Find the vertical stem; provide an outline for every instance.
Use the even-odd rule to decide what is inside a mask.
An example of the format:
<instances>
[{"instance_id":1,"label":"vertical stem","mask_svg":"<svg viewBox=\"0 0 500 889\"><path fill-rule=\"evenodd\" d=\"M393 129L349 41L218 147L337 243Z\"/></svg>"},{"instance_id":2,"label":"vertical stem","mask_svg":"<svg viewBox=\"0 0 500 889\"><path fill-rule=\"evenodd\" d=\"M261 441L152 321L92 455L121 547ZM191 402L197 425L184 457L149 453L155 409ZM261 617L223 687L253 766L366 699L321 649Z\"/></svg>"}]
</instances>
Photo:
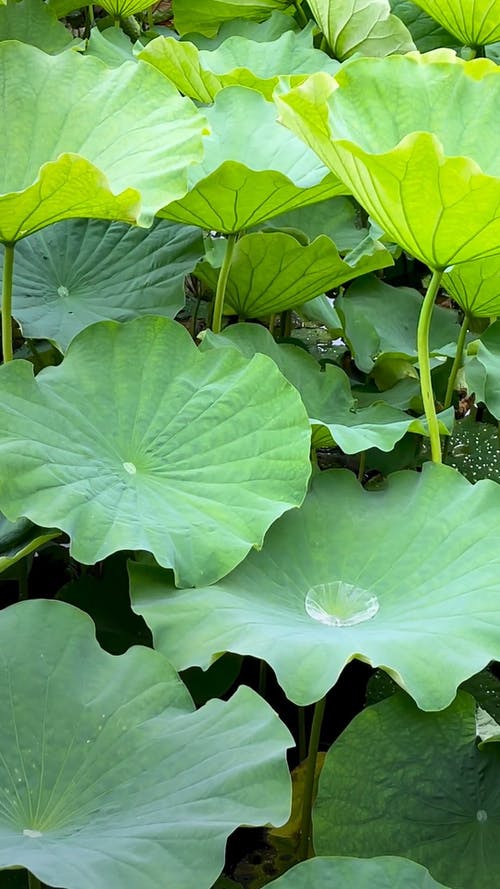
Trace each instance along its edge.
<instances>
[{"instance_id":1,"label":"vertical stem","mask_svg":"<svg viewBox=\"0 0 500 889\"><path fill-rule=\"evenodd\" d=\"M449 377L447 387L444 404L444 408L447 409L452 403L453 393L458 372L462 364L466 336L469 325L469 317L466 312L457 341L457 346L456 353Z\"/></svg>"},{"instance_id":2,"label":"vertical stem","mask_svg":"<svg viewBox=\"0 0 500 889\"><path fill-rule=\"evenodd\" d=\"M293 0L294 5L296 12L296 17L298 22L301 27L307 26L308 20L306 15L301 5L301 0Z\"/></svg>"},{"instance_id":3,"label":"vertical stem","mask_svg":"<svg viewBox=\"0 0 500 889\"><path fill-rule=\"evenodd\" d=\"M297 707L298 723L298 751L299 763L305 759L307 750L306 733L305 707Z\"/></svg>"},{"instance_id":4,"label":"vertical stem","mask_svg":"<svg viewBox=\"0 0 500 889\"><path fill-rule=\"evenodd\" d=\"M42 884L40 880L30 872L28 870L28 883L29 889L42 889Z\"/></svg>"},{"instance_id":5,"label":"vertical stem","mask_svg":"<svg viewBox=\"0 0 500 889\"><path fill-rule=\"evenodd\" d=\"M147 12L147 17L148 29L150 30L154 30L153 8L152 4L151 6L148 7Z\"/></svg>"},{"instance_id":6,"label":"vertical stem","mask_svg":"<svg viewBox=\"0 0 500 889\"><path fill-rule=\"evenodd\" d=\"M366 450L363 450L360 454L360 456L357 477L359 482L362 483L364 478L366 463Z\"/></svg>"},{"instance_id":7,"label":"vertical stem","mask_svg":"<svg viewBox=\"0 0 500 889\"><path fill-rule=\"evenodd\" d=\"M219 274L214 304L212 326L213 333L221 333L224 303L226 287L235 245L237 237L237 233L233 233L228 236L224 258Z\"/></svg>"},{"instance_id":8,"label":"vertical stem","mask_svg":"<svg viewBox=\"0 0 500 889\"><path fill-rule=\"evenodd\" d=\"M310 735L308 755L306 767L300 838L298 850L298 861L306 860L308 856L311 830L312 812L316 767L321 729L326 703L326 696L315 704L314 712Z\"/></svg>"},{"instance_id":9,"label":"vertical stem","mask_svg":"<svg viewBox=\"0 0 500 889\"><path fill-rule=\"evenodd\" d=\"M428 422L432 460L436 463L442 463L439 427L432 388L429 347L429 338L430 324L435 300L443 274L443 270L434 270L420 313L417 335L417 343L420 374L420 384L425 413Z\"/></svg>"},{"instance_id":10,"label":"vertical stem","mask_svg":"<svg viewBox=\"0 0 500 889\"><path fill-rule=\"evenodd\" d=\"M2 287L2 303L1 308L2 322L1 326L3 359L5 364L13 359L12 332L12 317L11 319L12 305L13 271L14 255L14 244L4 244L3 286Z\"/></svg>"}]
</instances>

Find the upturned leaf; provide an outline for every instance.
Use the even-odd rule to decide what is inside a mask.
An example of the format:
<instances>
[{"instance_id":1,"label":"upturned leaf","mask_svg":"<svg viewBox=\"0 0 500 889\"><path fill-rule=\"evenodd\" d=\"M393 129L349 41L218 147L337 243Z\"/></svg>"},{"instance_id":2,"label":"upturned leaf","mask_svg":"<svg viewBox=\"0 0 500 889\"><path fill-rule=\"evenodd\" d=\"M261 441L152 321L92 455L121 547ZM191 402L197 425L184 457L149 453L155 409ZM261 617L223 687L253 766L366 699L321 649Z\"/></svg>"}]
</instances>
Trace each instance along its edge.
<instances>
[{"instance_id":1,"label":"upturned leaf","mask_svg":"<svg viewBox=\"0 0 500 889\"><path fill-rule=\"evenodd\" d=\"M464 311L478 317L492 317L500 314L500 255L486 257L487 258L453 266L443 275L443 286Z\"/></svg>"},{"instance_id":2,"label":"upturned leaf","mask_svg":"<svg viewBox=\"0 0 500 889\"><path fill-rule=\"evenodd\" d=\"M258 22L265 21L275 10L285 10L291 6L291 0L174 0L173 7L175 28L180 35L195 32L209 36L215 35L222 24L238 18Z\"/></svg>"},{"instance_id":3,"label":"upturned leaf","mask_svg":"<svg viewBox=\"0 0 500 889\"><path fill-rule=\"evenodd\" d=\"M364 0L310 0L309 6L335 57L342 61L357 53L367 56L384 56L394 53L404 53L416 48L411 35L401 20L396 16L392 15L389 0L372 0L368 3Z\"/></svg>"},{"instance_id":4,"label":"upturned leaf","mask_svg":"<svg viewBox=\"0 0 500 889\"><path fill-rule=\"evenodd\" d=\"M416 4L464 44L475 47L494 43L500 40L500 19L498 13L498 5L496 0L476 0L472 3L468 0L415 0Z\"/></svg>"}]
</instances>

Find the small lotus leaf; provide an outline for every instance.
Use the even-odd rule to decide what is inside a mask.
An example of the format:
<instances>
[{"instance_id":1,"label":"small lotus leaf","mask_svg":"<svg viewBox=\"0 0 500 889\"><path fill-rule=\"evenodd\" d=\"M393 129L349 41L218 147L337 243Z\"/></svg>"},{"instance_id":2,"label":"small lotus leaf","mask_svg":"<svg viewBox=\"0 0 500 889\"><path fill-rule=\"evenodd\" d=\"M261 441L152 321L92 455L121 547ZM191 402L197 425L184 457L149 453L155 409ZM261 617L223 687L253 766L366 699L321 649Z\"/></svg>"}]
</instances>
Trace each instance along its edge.
<instances>
[{"instance_id":1,"label":"small lotus leaf","mask_svg":"<svg viewBox=\"0 0 500 889\"><path fill-rule=\"evenodd\" d=\"M200 33L209 36L215 35L222 24L237 18L260 22L266 20L273 11L287 9L291 4L291 0L173 0L174 23L178 33L182 35L192 32Z\"/></svg>"},{"instance_id":2,"label":"small lotus leaf","mask_svg":"<svg viewBox=\"0 0 500 889\"><path fill-rule=\"evenodd\" d=\"M34 379L30 363L20 360L2 366L2 400L0 406L0 450L4 479L0 494L0 507L11 521L23 515L38 523L63 529L72 538L71 551L76 559L89 565L120 549L142 549L152 552L160 564L174 568L181 585L215 581L234 567L254 545L259 546L268 527L284 511L303 502L309 475L310 426L299 396L267 357L260 355L250 361L227 350L202 355L182 326L166 318L147 316L123 323L102 322L85 329L72 341L62 365L45 369Z\"/></svg>"},{"instance_id":3,"label":"small lotus leaf","mask_svg":"<svg viewBox=\"0 0 500 889\"><path fill-rule=\"evenodd\" d=\"M500 40L500 20L497 0L467 0L415 0L415 3L450 32L464 44L475 47L494 43Z\"/></svg>"},{"instance_id":4,"label":"small lotus leaf","mask_svg":"<svg viewBox=\"0 0 500 889\"><path fill-rule=\"evenodd\" d=\"M324 889L336 886L342 889L395 889L400 886L406 889L447 889L442 884L435 882L427 870L414 862L406 859L394 857L382 857L369 860L341 857L317 857L298 864L278 879L269 884L269 889Z\"/></svg>"},{"instance_id":5,"label":"small lotus leaf","mask_svg":"<svg viewBox=\"0 0 500 889\"><path fill-rule=\"evenodd\" d=\"M0 514L0 574L18 561L36 550L55 537L59 535L60 531L43 529L35 525L27 519L20 519L14 523L7 520L4 515Z\"/></svg>"},{"instance_id":6,"label":"small lotus leaf","mask_svg":"<svg viewBox=\"0 0 500 889\"><path fill-rule=\"evenodd\" d=\"M449 442L446 454L446 462L460 472L472 482L488 478L500 483L500 441L497 427L489 423L483 423L471 422L467 419L457 424Z\"/></svg>"},{"instance_id":7,"label":"small lotus leaf","mask_svg":"<svg viewBox=\"0 0 500 889\"><path fill-rule=\"evenodd\" d=\"M0 731L0 869L22 864L46 884L77 889L121 889L125 886L158 889L167 874L175 874L175 889L209 889L223 867L225 839L241 823L252 825L286 820L290 803L290 781L284 755L291 736L268 705L248 688L241 688L229 702L213 701L196 712L188 693L169 663L152 649L136 646L117 658L99 648L90 619L79 610L60 602L41 600L20 603L0 613L1 726Z\"/></svg>"},{"instance_id":8,"label":"small lotus leaf","mask_svg":"<svg viewBox=\"0 0 500 889\"><path fill-rule=\"evenodd\" d=\"M186 169L202 156L202 135L206 130L206 121L189 99L182 98L171 84L150 66L143 63L129 62L116 69L108 69L100 60L70 51L51 56L34 47L12 41L0 42L1 117L0 152L4 160L0 173L0 241L12 242L59 220L74 217L93 217L122 220L148 226L161 205L186 193Z\"/></svg>"},{"instance_id":9,"label":"small lotus leaf","mask_svg":"<svg viewBox=\"0 0 500 889\"><path fill-rule=\"evenodd\" d=\"M472 485L450 467L425 463L422 474L404 470L391 476L384 490L365 491L346 470L330 470L313 477L312 487L300 511L290 512L271 527L261 552L252 552L236 570L215 585L197 590L174 590L172 574L153 567L130 564L133 606L152 628L156 646L179 668L194 664L206 668L215 654L226 650L266 659L290 700L302 706L320 699L335 683L344 665L357 657L375 666L380 665L427 710L444 708L453 700L458 684L500 655L500 604L498 594L500 511L500 487L487 480ZM464 540L467 546L467 561L463 562Z\"/></svg>"},{"instance_id":10,"label":"small lotus leaf","mask_svg":"<svg viewBox=\"0 0 500 889\"><path fill-rule=\"evenodd\" d=\"M453 47L461 44L457 39L440 27L436 21L427 14L411 0L390 0L392 12L400 18L409 30L417 48L421 52L427 52L442 47Z\"/></svg>"},{"instance_id":11,"label":"small lotus leaf","mask_svg":"<svg viewBox=\"0 0 500 889\"><path fill-rule=\"evenodd\" d=\"M45 229L17 245L14 271L13 315L21 325L24 335L33 338L47 338L54 341L63 352L73 337L86 326L104 319L126 320L143 314L162 315L173 318L184 305L184 279L194 268L203 251L200 229L176 225L163 220L156 222L151 229L142 229L121 224L94 220L68 220Z\"/></svg>"},{"instance_id":12,"label":"small lotus leaf","mask_svg":"<svg viewBox=\"0 0 500 889\"><path fill-rule=\"evenodd\" d=\"M309 0L309 6L335 57L343 60L358 52L366 56L384 56L394 53L405 53L415 48L411 35L401 19L391 13L390 0L372 0L368 3L364 0Z\"/></svg>"},{"instance_id":13,"label":"small lotus leaf","mask_svg":"<svg viewBox=\"0 0 500 889\"><path fill-rule=\"evenodd\" d=\"M291 235L280 232L260 232L245 235L236 243L226 288L226 314L237 314L243 318L257 317L280 312L303 303L345 282L371 271L394 264L392 258L381 244L374 242L372 254L365 254L351 263L349 255L342 259L334 243L326 235L319 235L310 245L302 245ZM214 289L217 283L218 271L207 261L197 266L196 275Z\"/></svg>"},{"instance_id":14,"label":"small lotus leaf","mask_svg":"<svg viewBox=\"0 0 500 889\"><path fill-rule=\"evenodd\" d=\"M460 691L455 701L441 713L422 713L406 695L399 693L365 710L354 719L327 754L320 779L314 814L314 846L319 855L337 854L370 857L380 854L399 855L413 859L428 868L433 877L456 889L487 886L499 889L500 847L498 841L498 826L500 819L500 747L499 743L477 744L476 707L474 698Z\"/></svg>"},{"instance_id":15,"label":"small lotus leaf","mask_svg":"<svg viewBox=\"0 0 500 889\"><path fill-rule=\"evenodd\" d=\"M47 53L58 53L70 47L79 46L79 41L73 39L71 34L53 15L42 0L10 0L0 12L0 41L9 40L14 40L33 45Z\"/></svg>"},{"instance_id":16,"label":"small lotus leaf","mask_svg":"<svg viewBox=\"0 0 500 889\"><path fill-rule=\"evenodd\" d=\"M498 255L454 266L443 275L443 286L464 311L479 317L490 317L500 315L500 256Z\"/></svg>"},{"instance_id":17,"label":"small lotus leaf","mask_svg":"<svg viewBox=\"0 0 500 889\"><path fill-rule=\"evenodd\" d=\"M137 59L134 53L134 48L128 36L119 28L110 27L101 32L98 28L92 28L89 38L87 42L86 54L100 58L108 67L118 67L125 61Z\"/></svg>"},{"instance_id":18,"label":"small lotus leaf","mask_svg":"<svg viewBox=\"0 0 500 889\"><path fill-rule=\"evenodd\" d=\"M452 264L496 254L500 240L500 159L496 148L500 134L500 68L486 58L464 63L451 50L443 49L423 55L417 53L380 59L360 58L343 67L334 79L321 72L287 94L276 95L283 123L297 133L342 180L390 239L434 269L444 269ZM449 107L460 108L460 114L450 115Z\"/></svg>"},{"instance_id":19,"label":"small lotus leaf","mask_svg":"<svg viewBox=\"0 0 500 889\"><path fill-rule=\"evenodd\" d=\"M469 347L475 351L465 362L465 373L467 385L471 393L475 393L476 402L483 402L496 419L500 419L500 322L496 321L482 334L481 339Z\"/></svg>"},{"instance_id":20,"label":"small lotus leaf","mask_svg":"<svg viewBox=\"0 0 500 889\"><path fill-rule=\"evenodd\" d=\"M337 178L327 170L314 153L292 134L277 123L275 106L254 90L233 85L217 93L214 105L205 110L212 132L205 142L205 155L202 162L189 169L189 191L185 197L166 206L158 215L183 223L197 225L208 230L230 233L249 228L285 211L322 200L348 191Z\"/></svg>"}]
</instances>

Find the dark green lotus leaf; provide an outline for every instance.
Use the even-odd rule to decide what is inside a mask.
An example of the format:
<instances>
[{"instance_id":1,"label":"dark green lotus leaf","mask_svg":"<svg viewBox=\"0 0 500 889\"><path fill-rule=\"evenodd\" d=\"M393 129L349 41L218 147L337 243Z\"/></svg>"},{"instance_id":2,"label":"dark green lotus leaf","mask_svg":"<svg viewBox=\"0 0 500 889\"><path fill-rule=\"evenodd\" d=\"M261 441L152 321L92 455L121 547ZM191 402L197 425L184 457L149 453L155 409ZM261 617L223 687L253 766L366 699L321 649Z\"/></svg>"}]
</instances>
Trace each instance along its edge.
<instances>
[{"instance_id":1,"label":"dark green lotus leaf","mask_svg":"<svg viewBox=\"0 0 500 889\"><path fill-rule=\"evenodd\" d=\"M349 342L358 367L368 374L382 357L393 356L416 362L417 358L417 326L423 298L416 289L405 287L392 287L373 276L356 282L342 295L336 298L335 306L343 323L346 338ZM457 313L436 305L432 318L430 336L430 354L439 354L444 346L456 343L459 333Z\"/></svg>"},{"instance_id":2,"label":"dark green lotus leaf","mask_svg":"<svg viewBox=\"0 0 500 889\"><path fill-rule=\"evenodd\" d=\"M0 494L0 507L11 521L23 515L35 522L60 528L70 535L72 555L85 564L93 563L120 549L142 549L153 553L160 564L174 568L180 584L210 583L230 571L253 546L260 546L268 526L286 510L302 503L309 475L310 426L299 396L267 357L260 355L249 361L230 350L201 354L182 325L166 318L147 316L123 323L102 322L85 329L72 341L62 365L45 369L34 379L31 364L20 360L1 367L0 448L4 480Z\"/></svg>"},{"instance_id":3,"label":"dark green lotus leaf","mask_svg":"<svg viewBox=\"0 0 500 889\"><path fill-rule=\"evenodd\" d=\"M500 134L500 68L486 58L466 62L456 57L452 50L442 49L423 55L416 53L379 59L359 58L344 66L334 78L320 72L287 94L276 95L283 123L297 133L342 180L390 239L434 269L444 269L451 265L498 253L500 238L500 157L496 148ZM450 107L460 108L460 114L449 114Z\"/></svg>"},{"instance_id":4,"label":"dark green lotus leaf","mask_svg":"<svg viewBox=\"0 0 500 889\"><path fill-rule=\"evenodd\" d=\"M39 548L45 543L59 535L60 531L41 528L26 519L20 519L15 522L8 521L4 515L0 514L0 573Z\"/></svg>"},{"instance_id":5,"label":"dark green lotus leaf","mask_svg":"<svg viewBox=\"0 0 500 889\"><path fill-rule=\"evenodd\" d=\"M159 37L149 43L138 57L153 65L172 81L183 94L201 102L209 103L224 86L239 85L260 91L269 102L281 76L286 76L286 81L291 87L302 83L310 73L323 70L334 75L340 64L312 46L312 26L306 30L310 35L309 45L305 42L303 32L297 34L290 30L271 42L256 41L237 36L230 37L213 50L200 50L192 43L178 40L173 37Z\"/></svg>"},{"instance_id":6,"label":"dark green lotus leaf","mask_svg":"<svg viewBox=\"0 0 500 889\"><path fill-rule=\"evenodd\" d=\"M192 224L210 230L228 233L241 231L288 210L340 194L345 194L347 190L339 181L298 138L277 123L275 106L254 90L233 85L220 91L216 97L214 105L205 111L212 132L205 142L205 155L202 162L189 169L189 191L185 197L166 206L158 215L183 223Z\"/></svg>"},{"instance_id":7,"label":"dark green lotus leaf","mask_svg":"<svg viewBox=\"0 0 500 889\"><path fill-rule=\"evenodd\" d=\"M467 0L415 0L416 4L465 45L476 47L494 43L500 40L500 18L497 0Z\"/></svg>"},{"instance_id":8,"label":"dark green lotus leaf","mask_svg":"<svg viewBox=\"0 0 500 889\"><path fill-rule=\"evenodd\" d=\"M500 744L490 743L478 748L475 700L461 691L452 704L441 713L422 713L406 695L399 693L365 710L355 718L329 751L321 773L314 815L314 846L319 855L337 854L369 857L381 854L400 855L414 860L427 867L434 878L458 889L484 886L499 887L500 855L498 836L500 817Z\"/></svg>"},{"instance_id":9,"label":"dark green lotus leaf","mask_svg":"<svg viewBox=\"0 0 500 889\"><path fill-rule=\"evenodd\" d=\"M221 25L234 19L244 19L256 22L264 21L276 10L286 10L291 4L291 0L173 0L174 23L177 32L182 35L192 32L200 33L209 36L215 35Z\"/></svg>"},{"instance_id":10,"label":"dark green lotus leaf","mask_svg":"<svg viewBox=\"0 0 500 889\"><path fill-rule=\"evenodd\" d=\"M69 51L50 56L34 47L12 41L0 43L1 116L0 153L4 159L0 173L0 241L13 242L61 219L80 217L115 219L149 226L160 206L186 193L186 170L202 156L202 135L206 130L206 122L190 100L181 97L173 86L148 64L129 62L117 69L109 69L100 60Z\"/></svg>"},{"instance_id":11,"label":"dark green lotus leaf","mask_svg":"<svg viewBox=\"0 0 500 889\"><path fill-rule=\"evenodd\" d=\"M421 52L427 52L442 47L455 47L461 43L445 30L432 18L411 0L390 0L391 11L400 18L409 30L417 48Z\"/></svg>"},{"instance_id":12,"label":"dark green lotus leaf","mask_svg":"<svg viewBox=\"0 0 500 889\"><path fill-rule=\"evenodd\" d=\"M390 0L379 0L369 3L364 0L309 0L309 6L336 59L344 60L356 53L366 56L384 56L394 53L404 53L416 48L411 35L401 19L391 14Z\"/></svg>"},{"instance_id":13,"label":"dark green lotus leaf","mask_svg":"<svg viewBox=\"0 0 500 889\"><path fill-rule=\"evenodd\" d=\"M179 669L192 664L207 668L216 654L225 650L266 659L290 700L302 706L318 700L334 685L344 665L355 657L382 667L412 695L423 710L442 709L453 700L458 685L500 655L500 604L498 593L500 510L500 487L489 480L472 485L450 467L426 463L421 474L405 470L391 476L383 490L365 491L350 472L337 469L314 475L311 490L300 510L288 513L271 527L260 552L253 551L232 573L213 586L194 590L175 590L171 573L150 566L130 565L133 607L151 626L156 645ZM468 556L464 562L464 539Z\"/></svg>"},{"instance_id":14,"label":"dark green lotus leaf","mask_svg":"<svg viewBox=\"0 0 500 889\"><path fill-rule=\"evenodd\" d=\"M465 360L465 378L470 392L475 394L476 402L483 402L496 419L500 419L500 321L496 322L488 327L479 340L469 346L472 354Z\"/></svg>"},{"instance_id":15,"label":"dark green lotus leaf","mask_svg":"<svg viewBox=\"0 0 500 889\"><path fill-rule=\"evenodd\" d=\"M226 837L241 823L252 825L286 820L290 803L290 781L284 755L291 736L268 705L248 688L241 688L229 702L211 701L198 712L171 665L157 652L137 645L118 658L103 651L96 642L91 620L79 610L60 602L42 600L25 602L2 611L0 618L1 656L0 799L0 869L22 864L49 886L65 886L74 889L122 889L127 885L158 889L167 874L175 874L175 889L209 889L223 867Z\"/></svg>"},{"instance_id":16,"label":"dark green lotus leaf","mask_svg":"<svg viewBox=\"0 0 500 889\"><path fill-rule=\"evenodd\" d=\"M395 889L400 886L406 889L447 889L440 883L435 882L426 869L412 861L395 857L382 857L369 860L343 857L316 857L298 864L278 879L269 884L270 889L324 889L336 886L343 889Z\"/></svg>"},{"instance_id":17,"label":"dark green lotus leaf","mask_svg":"<svg viewBox=\"0 0 500 889\"><path fill-rule=\"evenodd\" d=\"M301 233L306 236L306 241L312 241L320 235L327 235L335 244L340 253L343 254L356 248L366 237L369 233L368 229L363 226L360 217L359 208L351 198L342 196L320 202L310 206L301 207L288 213L282 214L265 223L262 229L274 231L278 230L288 232L297 236Z\"/></svg>"},{"instance_id":18,"label":"dark green lotus leaf","mask_svg":"<svg viewBox=\"0 0 500 889\"><path fill-rule=\"evenodd\" d=\"M492 317L500 314L500 256L496 255L479 260L454 266L443 275L443 286L464 311L479 317Z\"/></svg>"},{"instance_id":19,"label":"dark green lotus leaf","mask_svg":"<svg viewBox=\"0 0 500 889\"><path fill-rule=\"evenodd\" d=\"M10 0L0 11L0 41L9 40L14 40L33 45L47 53L58 53L70 47L79 46L79 41L73 39L71 32L67 30L63 24L58 22L42 0Z\"/></svg>"},{"instance_id":20,"label":"dark green lotus leaf","mask_svg":"<svg viewBox=\"0 0 500 889\"><path fill-rule=\"evenodd\" d=\"M342 260L334 243L326 235L319 235L311 244L301 245L294 236L281 232L259 232L245 235L236 242L226 288L225 305L227 314L236 314L243 318L258 317L280 312L303 303L345 282L371 271L394 264L392 258L382 245L375 241L372 254L354 256L352 264L348 255ZM197 266L195 275L215 290L219 272L206 260Z\"/></svg>"},{"instance_id":21,"label":"dark green lotus leaf","mask_svg":"<svg viewBox=\"0 0 500 889\"><path fill-rule=\"evenodd\" d=\"M110 27L101 32L97 27L91 29L90 37L87 42L86 54L100 58L108 67L117 67L126 61L135 59L133 45L127 35L120 28Z\"/></svg>"},{"instance_id":22,"label":"dark green lotus leaf","mask_svg":"<svg viewBox=\"0 0 500 889\"><path fill-rule=\"evenodd\" d=\"M17 248L14 269L13 313L26 337L51 339L63 352L77 332L93 323L104 319L127 320L140 315L161 315L173 318L184 305L184 279L194 268L203 251L200 229L176 225L160 219L148 230L115 223L93 220L69 220L47 228L20 243Z\"/></svg>"},{"instance_id":23,"label":"dark green lotus leaf","mask_svg":"<svg viewBox=\"0 0 500 889\"><path fill-rule=\"evenodd\" d=\"M317 361L302 348L285 344L277 344L267 329L259 325L238 324L229 326L221 335L215 335L208 330L203 339L202 350L232 346L249 358L257 352L271 357L283 374L299 392L303 401L313 427L313 446L318 447L328 447L335 443L346 453L351 454L373 447L388 452L409 431L424 435L428 434L425 419L415 418L383 402L382 393L378 402L359 409L347 376L339 367L329 364L322 371ZM454 411L439 414L441 433L447 435L452 430Z\"/></svg>"},{"instance_id":24,"label":"dark green lotus leaf","mask_svg":"<svg viewBox=\"0 0 500 889\"><path fill-rule=\"evenodd\" d=\"M460 472L472 482L488 478L500 483L500 443L498 429L493 424L472 422L467 419L456 424L446 452L446 462Z\"/></svg>"}]
</instances>

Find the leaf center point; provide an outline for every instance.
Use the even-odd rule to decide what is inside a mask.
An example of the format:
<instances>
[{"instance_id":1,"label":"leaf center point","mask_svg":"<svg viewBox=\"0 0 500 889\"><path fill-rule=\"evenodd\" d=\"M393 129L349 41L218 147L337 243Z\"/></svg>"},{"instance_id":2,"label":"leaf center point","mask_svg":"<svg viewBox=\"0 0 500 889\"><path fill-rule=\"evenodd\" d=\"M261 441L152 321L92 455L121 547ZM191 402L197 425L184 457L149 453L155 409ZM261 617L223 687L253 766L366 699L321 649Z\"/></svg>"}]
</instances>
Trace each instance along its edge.
<instances>
[{"instance_id":1,"label":"leaf center point","mask_svg":"<svg viewBox=\"0 0 500 889\"><path fill-rule=\"evenodd\" d=\"M379 609L379 602L377 597L371 593L353 584L337 580L314 586L308 591L305 601L305 610L312 619L329 626L338 627L346 627L355 625L371 619L376 615Z\"/></svg>"}]
</instances>

